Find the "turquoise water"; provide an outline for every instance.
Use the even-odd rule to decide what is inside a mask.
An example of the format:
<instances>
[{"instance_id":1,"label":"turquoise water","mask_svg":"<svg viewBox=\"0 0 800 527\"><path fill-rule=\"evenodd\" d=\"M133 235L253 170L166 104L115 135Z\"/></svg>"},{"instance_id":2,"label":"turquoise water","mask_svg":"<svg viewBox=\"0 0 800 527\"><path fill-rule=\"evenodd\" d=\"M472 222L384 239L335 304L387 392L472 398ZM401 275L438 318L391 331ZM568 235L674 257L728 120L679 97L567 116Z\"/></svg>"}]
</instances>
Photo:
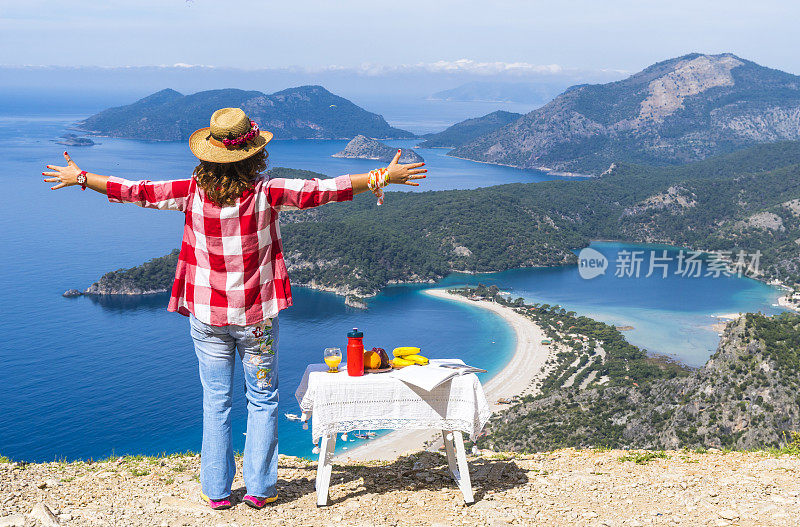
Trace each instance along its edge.
<instances>
[{"instance_id":1,"label":"turquoise water","mask_svg":"<svg viewBox=\"0 0 800 527\"><path fill-rule=\"evenodd\" d=\"M568 310L616 325L629 325L635 328L624 333L629 342L655 353L665 354L691 366L702 366L718 345L718 333L711 326L718 321L713 315L753 311L775 314L785 310L773 305L781 293L779 289L749 278L705 276L698 278L684 277L677 274L678 249L662 245L628 244L612 242L595 242L590 245L608 258L609 269L605 274L587 281L579 276L577 266L519 269L496 273L473 275L454 274L441 281L442 285L494 283L515 298L520 296L531 302L558 304ZM644 252L640 276L615 277L617 253L622 250ZM650 277L646 277L652 251L660 258L665 249L670 260L667 277L663 278L658 269ZM704 276L708 270L705 266L701 272Z\"/></svg>"},{"instance_id":2,"label":"turquoise water","mask_svg":"<svg viewBox=\"0 0 800 527\"><path fill-rule=\"evenodd\" d=\"M65 289L86 287L107 270L135 265L151 257L167 253L180 243L182 215L109 204L96 194L72 188L52 193L38 176L46 163L60 163L61 147L50 142L82 115L40 116L0 114L0 140L4 144L3 209L0 220L4 253L0 260L0 310L6 324L0 342L0 401L6 417L0 421L0 453L15 459L42 460L100 457L112 454L173 452L200 449L200 387L186 318L165 311L166 295L132 299L61 298ZM399 345L420 345L431 358L455 356L490 370L486 377L500 369L513 349L514 336L503 320L480 308L441 301L421 294L422 285L391 286L369 302L369 311L349 308L335 295L295 287L295 306L282 313L280 354L281 412L298 412L293 394L307 363L320 362L323 347L346 344L345 333L354 326L364 329L366 345L390 349ZM490 275L452 275L441 284L491 282L531 300L562 303L566 307L635 326L631 341L699 365L715 345L716 333L703 327L714 321L707 314L741 309L770 311L776 290L750 280L699 280L693 283L610 280L607 276L588 282L579 278L575 268L525 269ZM187 148L176 143L148 143L100 138L100 145L70 152L82 167L132 178L160 179L185 177L195 163ZM443 150L422 151L432 171L424 189L460 188L548 178L543 174L446 158ZM276 142L271 149L273 164L321 171L332 175L363 170L373 163L329 158L344 142ZM295 423L280 419L281 452L288 454L310 455L310 434ZM246 408L239 388L233 413L235 448L242 447ZM617 249L612 245L602 248L610 254Z\"/></svg>"}]
</instances>

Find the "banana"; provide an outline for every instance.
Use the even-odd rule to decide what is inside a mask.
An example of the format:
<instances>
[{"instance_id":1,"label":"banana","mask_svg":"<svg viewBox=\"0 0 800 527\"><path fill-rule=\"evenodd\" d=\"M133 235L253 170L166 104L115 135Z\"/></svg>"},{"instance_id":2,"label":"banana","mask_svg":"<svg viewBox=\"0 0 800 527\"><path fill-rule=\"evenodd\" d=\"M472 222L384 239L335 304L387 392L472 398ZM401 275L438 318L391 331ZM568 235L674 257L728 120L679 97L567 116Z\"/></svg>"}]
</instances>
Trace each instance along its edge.
<instances>
[{"instance_id":1,"label":"banana","mask_svg":"<svg viewBox=\"0 0 800 527\"><path fill-rule=\"evenodd\" d=\"M403 357L409 355L414 355L420 353L420 348L416 347L398 347L393 350L393 355L396 357Z\"/></svg>"},{"instance_id":2,"label":"banana","mask_svg":"<svg viewBox=\"0 0 800 527\"><path fill-rule=\"evenodd\" d=\"M415 362L398 357L396 357L391 361L394 367L403 367L412 365L416 364Z\"/></svg>"},{"instance_id":3,"label":"banana","mask_svg":"<svg viewBox=\"0 0 800 527\"><path fill-rule=\"evenodd\" d=\"M421 365L427 365L429 361L426 357L416 354L412 355L407 355L401 358L407 361L411 361L416 364Z\"/></svg>"}]
</instances>

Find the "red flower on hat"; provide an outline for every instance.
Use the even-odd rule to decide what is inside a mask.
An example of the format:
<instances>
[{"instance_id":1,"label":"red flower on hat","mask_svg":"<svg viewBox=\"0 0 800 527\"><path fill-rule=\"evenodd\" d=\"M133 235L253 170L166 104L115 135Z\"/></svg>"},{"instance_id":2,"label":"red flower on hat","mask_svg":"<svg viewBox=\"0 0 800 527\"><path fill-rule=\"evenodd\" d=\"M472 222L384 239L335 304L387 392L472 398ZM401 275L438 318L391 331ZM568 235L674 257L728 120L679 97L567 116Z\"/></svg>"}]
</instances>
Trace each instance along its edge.
<instances>
[{"instance_id":1,"label":"red flower on hat","mask_svg":"<svg viewBox=\"0 0 800 527\"><path fill-rule=\"evenodd\" d=\"M249 131L235 138L231 139L225 139L221 142L227 147L235 147L240 146L254 138L259 135L259 127L254 121L250 120L251 128Z\"/></svg>"}]
</instances>

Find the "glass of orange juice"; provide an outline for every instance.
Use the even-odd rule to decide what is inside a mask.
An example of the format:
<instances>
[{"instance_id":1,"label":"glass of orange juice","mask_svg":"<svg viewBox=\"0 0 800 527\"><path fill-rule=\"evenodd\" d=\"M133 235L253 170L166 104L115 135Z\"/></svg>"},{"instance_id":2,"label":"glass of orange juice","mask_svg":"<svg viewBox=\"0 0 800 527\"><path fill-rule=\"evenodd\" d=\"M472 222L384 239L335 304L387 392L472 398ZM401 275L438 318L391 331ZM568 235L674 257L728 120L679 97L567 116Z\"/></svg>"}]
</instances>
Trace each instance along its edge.
<instances>
[{"instance_id":1,"label":"glass of orange juice","mask_svg":"<svg viewBox=\"0 0 800 527\"><path fill-rule=\"evenodd\" d=\"M329 368L328 373L338 373L338 367L342 359L342 352L340 348L336 347L326 348L324 351L324 360L326 364Z\"/></svg>"}]
</instances>

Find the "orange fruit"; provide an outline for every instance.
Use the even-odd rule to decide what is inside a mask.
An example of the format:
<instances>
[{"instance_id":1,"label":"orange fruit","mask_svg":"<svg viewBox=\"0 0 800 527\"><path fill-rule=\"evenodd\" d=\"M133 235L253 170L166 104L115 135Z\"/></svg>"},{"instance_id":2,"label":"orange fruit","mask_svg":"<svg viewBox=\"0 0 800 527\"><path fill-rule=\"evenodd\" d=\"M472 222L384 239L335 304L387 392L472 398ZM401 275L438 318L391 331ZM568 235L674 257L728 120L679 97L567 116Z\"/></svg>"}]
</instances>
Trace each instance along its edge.
<instances>
[{"instance_id":1,"label":"orange fruit","mask_svg":"<svg viewBox=\"0 0 800 527\"><path fill-rule=\"evenodd\" d=\"M379 353L371 350L364 352L364 367L368 369L379 369L381 365L381 357Z\"/></svg>"}]
</instances>

